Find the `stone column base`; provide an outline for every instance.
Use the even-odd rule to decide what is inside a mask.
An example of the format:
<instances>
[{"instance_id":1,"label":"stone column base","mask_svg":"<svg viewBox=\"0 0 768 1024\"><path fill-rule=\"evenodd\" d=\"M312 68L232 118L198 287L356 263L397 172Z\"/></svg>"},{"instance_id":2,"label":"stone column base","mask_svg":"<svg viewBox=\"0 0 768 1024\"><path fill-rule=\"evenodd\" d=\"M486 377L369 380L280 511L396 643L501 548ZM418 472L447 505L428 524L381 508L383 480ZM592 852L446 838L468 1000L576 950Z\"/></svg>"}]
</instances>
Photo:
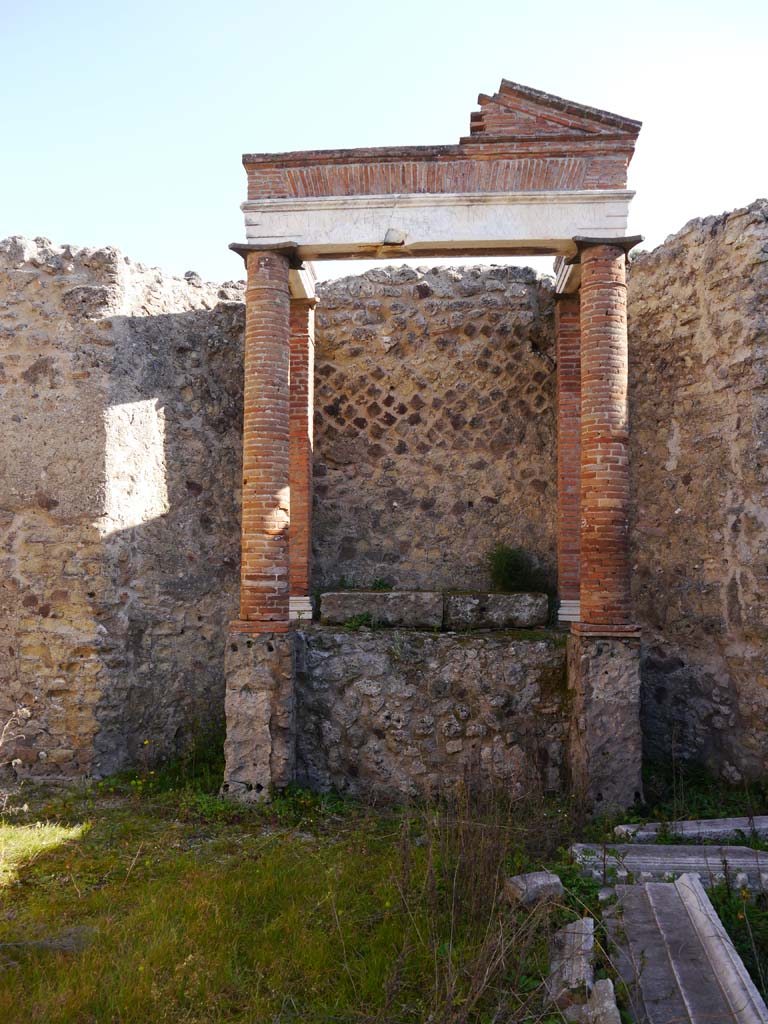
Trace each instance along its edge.
<instances>
[{"instance_id":1,"label":"stone column base","mask_svg":"<svg viewBox=\"0 0 768 1024\"><path fill-rule=\"evenodd\" d=\"M590 814L601 815L626 809L642 797L641 764L642 752L640 718L640 640L633 638L579 635L572 632L568 639L568 686L572 701L569 734L569 756L572 795Z\"/></svg>"},{"instance_id":2,"label":"stone column base","mask_svg":"<svg viewBox=\"0 0 768 1024\"><path fill-rule=\"evenodd\" d=\"M225 660L226 708L225 770L222 796L246 802L266 801L274 789L284 788L293 780L295 764L295 709L293 678L292 636L284 633L262 633L250 635L234 631L228 634Z\"/></svg>"}]
</instances>

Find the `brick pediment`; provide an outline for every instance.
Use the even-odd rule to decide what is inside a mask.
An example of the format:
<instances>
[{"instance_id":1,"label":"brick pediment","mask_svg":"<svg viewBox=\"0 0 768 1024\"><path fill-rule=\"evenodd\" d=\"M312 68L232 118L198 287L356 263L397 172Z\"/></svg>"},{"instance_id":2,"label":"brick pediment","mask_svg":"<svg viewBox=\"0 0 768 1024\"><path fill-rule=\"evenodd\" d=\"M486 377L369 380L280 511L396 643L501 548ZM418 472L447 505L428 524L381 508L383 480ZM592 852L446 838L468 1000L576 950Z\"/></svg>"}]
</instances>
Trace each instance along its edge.
<instances>
[{"instance_id":1,"label":"brick pediment","mask_svg":"<svg viewBox=\"0 0 768 1024\"><path fill-rule=\"evenodd\" d=\"M492 96L481 94L478 98L480 109L470 115L470 137L461 142L506 138L526 140L534 139L573 138L587 139L591 137L625 135L636 138L642 123L609 112L579 104L503 79L499 91Z\"/></svg>"},{"instance_id":2,"label":"brick pediment","mask_svg":"<svg viewBox=\"0 0 768 1024\"><path fill-rule=\"evenodd\" d=\"M639 122L504 80L494 96L479 96L480 110L471 115L471 135L449 145L307 151L272 154L247 154L242 158L249 178L249 200L416 194L473 194L620 189L626 188L627 168L641 126Z\"/></svg>"}]
</instances>

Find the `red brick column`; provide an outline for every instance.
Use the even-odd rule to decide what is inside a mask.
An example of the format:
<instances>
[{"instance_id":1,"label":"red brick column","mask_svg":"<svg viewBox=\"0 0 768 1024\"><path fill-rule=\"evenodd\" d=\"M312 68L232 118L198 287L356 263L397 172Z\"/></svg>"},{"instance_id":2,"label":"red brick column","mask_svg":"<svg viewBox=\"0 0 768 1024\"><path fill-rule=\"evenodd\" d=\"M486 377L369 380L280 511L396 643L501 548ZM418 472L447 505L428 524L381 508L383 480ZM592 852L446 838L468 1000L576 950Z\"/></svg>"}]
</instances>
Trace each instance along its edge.
<instances>
[{"instance_id":1,"label":"red brick column","mask_svg":"<svg viewBox=\"0 0 768 1024\"><path fill-rule=\"evenodd\" d=\"M276 252L249 252L247 258L247 271L244 400L241 585L240 590L240 622L233 624L232 629L256 633L287 631L289 615L288 557L289 493L289 262L286 255Z\"/></svg>"},{"instance_id":2,"label":"red brick column","mask_svg":"<svg viewBox=\"0 0 768 1024\"><path fill-rule=\"evenodd\" d=\"M292 299L290 305L290 488L291 518L289 539L291 618L311 619L311 606L309 602L311 546L313 419L314 347L314 299Z\"/></svg>"},{"instance_id":3,"label":"red brick column","mask_svg":"<svg viewBox=\"0 0 768 1024\"><path fill-rule=\"evenodd\" d=\"M563 621L579 621L578 603L580 598L580 522L581 518L580 437L581 380L580 375L580 303L578 293L557 296L555 322L556 330L557 381L558 502L557 519L558 595L561 603L559 617Z\"/></svg>"},{"instance_id":4,"label":"red brick column","mask_svg":"<svg viewBox=\"0 0 768 1024\"><path fill-rule=\"evenodd\" d=\"M580 586L581 624L578 633L624 634L631 621L628 527L630 491L628 448L628 358L626 304L626 258L623 245L589 244L581 250L581 578Z\"/></svg>"}]
</instances>

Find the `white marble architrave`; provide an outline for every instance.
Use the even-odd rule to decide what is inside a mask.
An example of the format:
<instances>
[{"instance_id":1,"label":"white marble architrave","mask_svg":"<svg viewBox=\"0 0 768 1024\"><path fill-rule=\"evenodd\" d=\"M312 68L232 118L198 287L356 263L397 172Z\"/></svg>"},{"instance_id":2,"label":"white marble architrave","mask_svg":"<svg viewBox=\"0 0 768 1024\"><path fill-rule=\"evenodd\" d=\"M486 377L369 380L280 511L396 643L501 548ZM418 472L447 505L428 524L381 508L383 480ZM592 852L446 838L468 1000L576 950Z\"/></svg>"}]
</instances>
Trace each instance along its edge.
<instances>
[{"instance_id":1,"label":"white marble architrave","mask_svg":"<svg viewBox=\"0 0 768 1024\"><path fill-rule=\"evenodd\" d=\"M571 256L576 252L573 237L617 239L625 236L631 190L550 191L535 192L369 195L249 200L242 204L248 246L292 247L301 260L366 256L377 257L490 254L547 254Z\"/></svg>"}]
</instances>

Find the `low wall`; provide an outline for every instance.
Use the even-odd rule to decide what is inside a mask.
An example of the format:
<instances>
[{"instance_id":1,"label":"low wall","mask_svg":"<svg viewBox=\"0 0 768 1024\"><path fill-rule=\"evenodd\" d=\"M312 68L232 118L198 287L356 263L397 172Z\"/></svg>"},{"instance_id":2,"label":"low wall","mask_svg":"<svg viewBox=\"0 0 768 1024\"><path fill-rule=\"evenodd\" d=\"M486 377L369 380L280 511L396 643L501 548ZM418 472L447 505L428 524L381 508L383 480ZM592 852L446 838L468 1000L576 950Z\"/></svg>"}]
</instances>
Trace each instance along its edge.
<instances>
[{"instance_id":1,"label":"low wall","mask_svg":"<svg viewBox=\"0 0 768 1024\"><path fill-rule=\"evenodd\" d=\"M472 769L503 781L512 788L538 785L548 791L562 791L564 782L567 703L565 637L544 633L529 638L514 631L497 634L447 634L387 629L357 632L330 627L319 627L295 633L296 780L319 790L332 788L354 795L400 796L436 792Z\"/></svg>"}]
</instances>

